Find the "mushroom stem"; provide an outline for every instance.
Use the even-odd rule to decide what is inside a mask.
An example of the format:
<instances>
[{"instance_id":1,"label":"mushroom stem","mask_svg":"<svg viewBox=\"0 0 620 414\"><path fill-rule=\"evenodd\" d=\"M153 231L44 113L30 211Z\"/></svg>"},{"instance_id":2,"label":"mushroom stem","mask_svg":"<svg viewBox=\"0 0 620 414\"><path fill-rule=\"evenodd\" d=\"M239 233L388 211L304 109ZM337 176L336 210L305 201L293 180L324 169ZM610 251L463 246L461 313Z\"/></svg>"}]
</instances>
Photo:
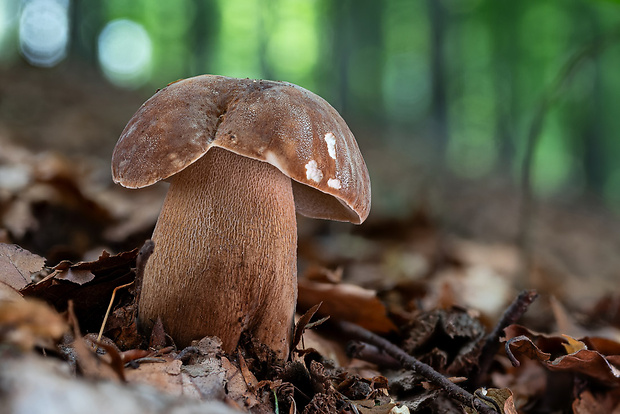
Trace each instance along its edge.
<instances>
[{"instance_id":1,"label":"mushroom stem","mask_svg":"<svg viewBox=\"0 0 620 414\"><path fill-rule=\"evenodd\" d=\"M201 158L173 178L153 235L155 250L145 269L139 311L140 326L148 328L160 316L166 330L179 346L188 346L192 340L209 335L219 336L226 352L233 352L243 331L247 331L284 358L288 357L297 293L296 268L296 220L291 180L270 164L240 156L214 146Z\"/></svg>"}]
</instances>

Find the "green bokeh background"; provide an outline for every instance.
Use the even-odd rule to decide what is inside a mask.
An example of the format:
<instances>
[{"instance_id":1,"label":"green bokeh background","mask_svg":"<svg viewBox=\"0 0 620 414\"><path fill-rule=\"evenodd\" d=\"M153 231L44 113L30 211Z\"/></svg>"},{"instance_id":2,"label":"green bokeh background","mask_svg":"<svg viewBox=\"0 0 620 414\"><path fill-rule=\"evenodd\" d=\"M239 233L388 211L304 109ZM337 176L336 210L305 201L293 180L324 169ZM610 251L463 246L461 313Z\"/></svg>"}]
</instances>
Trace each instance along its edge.
<instances>
[{"instance_id":1,"label":"green bokeh background","mask_svg":"<svg viewBox=\"0 0 620 414\"><path fill-rule=\"evenodd\" d=\"M502 176L518 185L529 127L543 98L572 55L584 48L605 44L581 63L545 116L532 170L535 190L538 196L593 197L616 209L620 204L620 101L620 3L615 1L553 0L130 0L85 1L70 1L71 40L65 61L79 61L98 69L97 38L106 24L115 19L129 19L144 26L152 42L152 61L144 76L124 86L149 96L155 89L177 79L205 73L291 81L320 94L341 112L359 140L362 150L375 160L369 167L377 172L378 189L401 183L401 174L415 175L418 166L431 177L439 170L470 181ZM26 2L2 0L3 35L0 41L0 57L5 67L25 64L18 51L19 12ZM393 205L399 205L398 195L391 193Z\"/></svg>"}]
</instances>

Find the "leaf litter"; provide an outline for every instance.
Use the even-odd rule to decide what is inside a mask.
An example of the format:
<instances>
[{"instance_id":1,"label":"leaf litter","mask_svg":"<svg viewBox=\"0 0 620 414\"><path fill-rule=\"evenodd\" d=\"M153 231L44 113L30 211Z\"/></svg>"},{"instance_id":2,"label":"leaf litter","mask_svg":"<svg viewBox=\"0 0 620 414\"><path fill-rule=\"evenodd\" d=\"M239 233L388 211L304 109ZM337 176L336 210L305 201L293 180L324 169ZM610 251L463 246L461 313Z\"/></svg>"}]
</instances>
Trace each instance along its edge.
<instances>
[{"instance_id":1,"label":"leaf litter","mask_svg":"<svg viewBox=\"0 0 620 414\"><path fill-rule=\"evenodd\" d=\"M0 380L3 386L0 401L15 412L34 412L31 387L51 401L56 394L82 405L81 398L93 401L112 398L118 412L128 412L138 406L154 412L266 412L341 413L472 412L532 413L559 410L585 413L620 411L620 335L620 293L605 287L609 280L586 292L580 276L590 247L569 260L563 260L567 241L559 242L560 248L542 250L537 259L538 290L541 295L519 322L499 326L503 339L490 348L484 344L524 282L517 280L519 251L512 243L444 235L423 209L401 220L376 218L350 232L327 231L315 222L303 222L299 243L300 267L298 312L307 314L299 316L291 360L280 361L267 349L246 336L237 351L229 355L222 352L216 337L200 338L188 349L177 349L162 328L143 336L136 327L136 286L117 291L100 341L95 340L115 288L135 281L140 248L154 226L163 192L157 189L138 195L110 186L90 183L83 165L52 154L38 154L8 143L0 157L1 176L14 178L0 181ZM476 400L475 408L453 397L438 383L399 361L384 348L345 334L340 323L353 323L379 335L405 353L425 363Z\"/></svg>"}]
</instances>

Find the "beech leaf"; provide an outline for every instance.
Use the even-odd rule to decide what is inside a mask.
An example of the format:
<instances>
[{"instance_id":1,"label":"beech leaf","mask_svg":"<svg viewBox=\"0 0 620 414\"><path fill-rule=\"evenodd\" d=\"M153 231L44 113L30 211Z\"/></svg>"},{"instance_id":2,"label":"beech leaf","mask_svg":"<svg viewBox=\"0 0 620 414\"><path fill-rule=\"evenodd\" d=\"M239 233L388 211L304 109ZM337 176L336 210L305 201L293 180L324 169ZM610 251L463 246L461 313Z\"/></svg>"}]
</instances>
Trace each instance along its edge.
<instances>
[{"instance_id":1,"label":"beech leaf","mask_svg":"<svg viewBox=\"0 0 620 414\"><path fill-rule=\"evenodd\" d=\"M41 270L45 263L45 258L32 253L14 244L8 244L0 243L0 281L5 283L14 288L20 290L31 282L31 275Z\"/></svg>"}]
</instances>

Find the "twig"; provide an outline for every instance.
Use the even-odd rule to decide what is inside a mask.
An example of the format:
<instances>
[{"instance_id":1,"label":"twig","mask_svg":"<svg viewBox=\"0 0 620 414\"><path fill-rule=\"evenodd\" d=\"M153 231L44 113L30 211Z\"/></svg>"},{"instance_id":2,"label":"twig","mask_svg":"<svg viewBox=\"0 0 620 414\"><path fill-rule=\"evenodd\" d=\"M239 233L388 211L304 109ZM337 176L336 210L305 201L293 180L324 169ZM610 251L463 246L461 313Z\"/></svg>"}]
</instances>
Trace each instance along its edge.
<instances>
[{"instance_id":1,"label":"twig","mask_svg":"<svg viewBox=\"0 0 620 414\"><path fill-rule=\"evenodd\" d=\"M100 329L97 339L96 338L96 343L100 343L101 338L110 312L115 298L116 292L120 289L131 285L135 282L131 282L120 286L115 287L113 291L111 298Z\"/></svg>"},{"instance_id":2,"label":"twig","mask_svg":"<svg viewBox=\"0 0 620 414\"><path fill-rule=\"evenodd\" d=\"M400 362L402 366L422 376L432 383L446 391L449 397L475 409L479 412L485 414L497 414L497 412L470 393L447 379L428 365L417 360L398 347L387 340L363 328L348 322L341 321L338 324L343 333L355 337L360 340L371 344L383 350L388 354Z\"/></svg>"},{"instance_id":3,"label":"twig","mask_svg":"<svg viewBox=\"0 0 620 414\"><path fill-rule=\"evenodd\" d=\"M535 205L532 187L532 167L544 120L549 110L563 92L572 77L580 66L588 58L601 52L608 45L612 43L620 34L620 26L603 36L587 44L571 56L561 69L555 80L548 88L543 95L536 110L528 132L524 156L521 171L521 203L519 215L519 227L518 243L522 254L521 275L520 280L527 281L531 272L533 260L532 231L532 218L535 214Z\"/></svg>"},{"instance_id":4,"label":"twig","mask_svg":"<svg viewBox=\"0 0 620 414\"><path fill-rule=\"evenodd\" d=\"M478 363L478 367L475 373L472 377L473 388L478 388L483 378L487 372L500 346L500 338L503 334L504 329L510 325L516 323L538 296L536 290L525 290L520 293L506 310L491 332L487 336L480 355Z\"/></svg>"},{"instance_id":5,"label":"twig","mask_svg":"<svg viewBox=\"0 0 620 414\"><path fill-rule=\"evenodd\" d=\"M180 360L184 363L186 363L190 356L195 355L199 355L200 351L197 347L193 346L189 346L185 348L180 352L178 354L175 358L176 360Z\"/></svg>"},{"instance_id":6,"label":"twig","mask_svg":"<svg viewBox=\"0 0 620 414\"><path fill-rule=\"evenodd\" d=\"M348 344L346 349L348 356L376 364L381 367L392 368L396 368L400 367L400 363L387 353L375 346L364 342L357 341L353 341Z\"/></svg>"},{"instance_id":7,"label":"twig","mask_svg":"<svg viewBox=\"0 0 620 414\"><path fill-rule=\"evenodd\" d=\"M519 335L521 336L514 337L510 339L505 342L505 351L507 356L511 363L514 367L518 367L520 366L520 362L514 355L510 347L511 344L517 341L528 340L530 339L528 337L524 335Z\"/></svg>"}]
</instances>

